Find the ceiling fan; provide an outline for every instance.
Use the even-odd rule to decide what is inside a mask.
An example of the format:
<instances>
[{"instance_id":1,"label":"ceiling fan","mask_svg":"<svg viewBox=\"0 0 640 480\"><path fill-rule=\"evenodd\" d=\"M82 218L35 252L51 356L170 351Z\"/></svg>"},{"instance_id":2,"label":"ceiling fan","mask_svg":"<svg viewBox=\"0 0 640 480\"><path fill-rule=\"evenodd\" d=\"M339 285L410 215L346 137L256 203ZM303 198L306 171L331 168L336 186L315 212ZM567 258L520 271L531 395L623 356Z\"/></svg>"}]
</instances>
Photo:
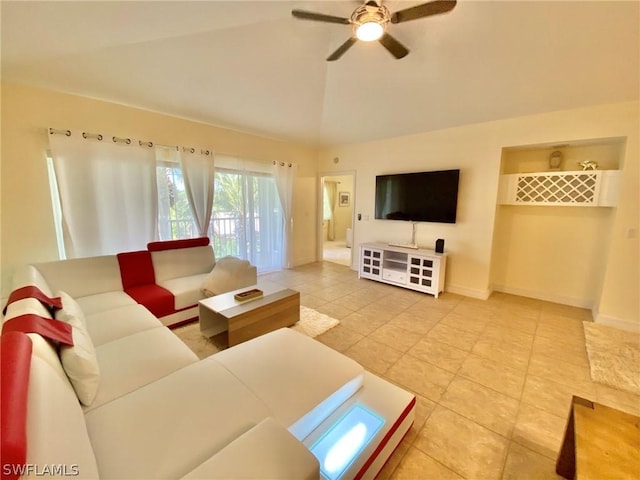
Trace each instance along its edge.
<instances>
[{"instance_id":1,"label":"ceiling fan","mask_svg":"<svg viewBox=\"0 0 640 480\"><path fill-rule=\"evenodd\" d=\"M385 30L389 23L399 23L448 12L456 6L456 0L437 0L400 10L392 14L379 0L369 0L354 10L349 18L340 17L296 9L292 10L292 15L299 19L348 25L352 25L353 33L351 37L326 59L332 62L340 58L357 40L369 42L378 40L397 60L405 57L410 51Z\"/></svg>"}]
</instances>

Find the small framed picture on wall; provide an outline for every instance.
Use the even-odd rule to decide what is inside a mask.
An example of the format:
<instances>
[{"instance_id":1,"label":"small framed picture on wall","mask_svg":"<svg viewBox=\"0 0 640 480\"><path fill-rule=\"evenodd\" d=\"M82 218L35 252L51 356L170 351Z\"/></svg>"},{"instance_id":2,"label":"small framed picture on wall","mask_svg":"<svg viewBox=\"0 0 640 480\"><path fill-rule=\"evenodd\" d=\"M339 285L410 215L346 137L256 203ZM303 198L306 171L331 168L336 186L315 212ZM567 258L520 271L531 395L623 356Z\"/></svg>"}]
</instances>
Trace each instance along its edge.
<instances>
[{"instance_id":1,"label":"small framed picture on wall","mask_svg":"<svg viewBox=\"0 0 640 480\"><path fill-rule=\"evenodd\" d=\"M348 192L339 192L339 206L342 207L348 207L350 204L350 193Z\"/></svg>"}]
</instances>

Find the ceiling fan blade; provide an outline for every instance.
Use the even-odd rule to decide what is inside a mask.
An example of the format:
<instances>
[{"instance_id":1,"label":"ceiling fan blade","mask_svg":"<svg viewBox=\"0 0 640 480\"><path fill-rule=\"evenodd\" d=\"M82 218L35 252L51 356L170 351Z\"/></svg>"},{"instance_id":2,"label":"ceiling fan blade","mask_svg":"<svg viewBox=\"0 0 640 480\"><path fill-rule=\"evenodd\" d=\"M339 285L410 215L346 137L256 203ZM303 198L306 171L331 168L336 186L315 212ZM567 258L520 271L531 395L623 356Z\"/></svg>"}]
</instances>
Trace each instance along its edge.
<instances>
[{"instance_id":1,"label":"ceiling fan blade","mask_svg":"<svg viewBox=\"0 0 640 480\"><path fill-rule=\"evenodd\" d=\"M357 38L352 36L335 51L325 60L330 61L334 61L339 59L352 45L356 43Z\"/></svg>"},{"instance_id":2,"label":"ceiling fan blade","mask_svg":"<svg viewBox=\"0 0 640 480\"><path fill-rule=\"evenodd\" d=\"M406 56L410 52L407 48L399 42L393 37L387 33L386 33L379 39L379 43L381 43L396 59L400 59Z\"/></svg>"},{"instance_id":3,"label":"ceiling fan blade","mask_svg":"<svg viewBox=\"0 0 640 480\"><path fill-rule=\"evenodd\" d=\"M392 14L391 18L391 22L395 24L438 14L445 13L453 9L456 5L456 0L438 0L426 3L398 11Z\"/></svg>"},{"instance_id":4,"label":"ceiling fan blade","mask_svg":"<svg viewBox=\"0 0 640 480\"><path fill-rule=\"evenodd\" d=\"M335 16L328 15L301 10L294 9L291 13L295 17L299 19L332 23L349 25L350 23L349 19Z\"/></svg>"}]
</instances>

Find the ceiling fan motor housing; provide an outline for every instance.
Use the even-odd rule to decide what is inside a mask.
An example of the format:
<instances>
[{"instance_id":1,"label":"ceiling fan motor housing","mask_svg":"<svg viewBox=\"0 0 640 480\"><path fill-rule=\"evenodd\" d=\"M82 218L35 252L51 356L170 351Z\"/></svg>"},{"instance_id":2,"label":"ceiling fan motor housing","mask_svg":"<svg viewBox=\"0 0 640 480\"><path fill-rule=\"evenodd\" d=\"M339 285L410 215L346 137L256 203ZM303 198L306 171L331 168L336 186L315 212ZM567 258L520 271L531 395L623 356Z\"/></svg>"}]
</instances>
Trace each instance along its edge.
<instances>
[{"instance_id":1,"label":"ceiling fan motor housing","mask_svg":"<svg viewBox=\"0 0 640 480\"><path fill-rule=\"evenodd\" d=\"M369 22L377 23L384 27L391 21L391 15L386 6L380 5L374 1L369 1L356 9L352 14L350 18L351 23L354 25L354 28Z\"/></svg>"}]
</instances>

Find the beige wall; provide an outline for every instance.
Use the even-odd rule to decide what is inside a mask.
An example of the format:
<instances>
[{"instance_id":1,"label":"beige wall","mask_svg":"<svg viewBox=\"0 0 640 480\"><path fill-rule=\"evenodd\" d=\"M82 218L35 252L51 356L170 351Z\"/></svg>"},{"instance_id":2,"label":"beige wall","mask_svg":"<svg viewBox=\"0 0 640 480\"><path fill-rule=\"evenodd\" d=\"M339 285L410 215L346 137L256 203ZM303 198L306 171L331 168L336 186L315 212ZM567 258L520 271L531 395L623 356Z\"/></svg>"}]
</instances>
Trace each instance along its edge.
<instances>
[{"instance_id":1,"label":"beige wall","mask_svg":"<svg viewBox=\"0 0 640 480\"><path fill-rule=\"evenodd\" d=\"M1 167L2 221L1 244L2 296L7 295L8 280L16 267L23 264L57 259L57 249L48 182L45 153L48 147L47 127L94 132L145 139L161 144L211 147L217 152L256 160L269 161L276 160L299 163L298 176L294 192L294 265L315 260L316 203L316 152L312 149L275 140L107 102L18 85L2 84L2 163Z\"/></svg>"},{"instance_id":2,"label":"beige wall","mask_svg":"<svg viewBox=\"0 0 640 480\"><path fill-rule=\"evenodd\" d=\"M455 225L419 223L416 239L421 246L432 247L436 238L444 238L450 255L446 283L449 291L482 298L490 294L492 256L495 225L497 188L503 147L549 144L615 137L626 138L621 158L623 173L619 205L610 211L608 239L598 228L583 225L579 229L593 232L598 251L605 250L603 255L587 263L604 271L600 285L588 287L596 290L595 312L598 318L612 322L631 322L639 326L638 184L639 128L637 103L607 105L497 121L360 144L323 149L316 164L317 153L313 149L111 103L22 86L3 84L2 89L1 254L2 294L7 294L6 282L17 265L55 259L57 252L45 164L47 141L46 127L77 129L148 139L165 144L210 146L220 153L267 161L276 159L297 162L300 166L295 188L294 261L295 265L314 261L316 257L317 195L317 170L325 173L354 171L357 181L352 200L355 212L363 214L363 220L354 223L354 246L366 241L408 242L412 233L410 223L374 220L374 187L376 174L456 168L461 168L458 221ZM561 257L549 264L549 275L561 277L569 266ZM553 221L564 226L561 213ZM335 156L340 158L339 164L332 163Z\"/></svg>"},{"instance_id":3,"label":"beige wall","mask_svg":"<svg viewBox=\"0 0 640 480\"><path fill-rule=\"evenodd\" d=\"M599 319L626 321L639 326L638 237L628 238L627 229L638 229L638 159L639 111L637 102L633 102L549 113L466 126L373 142L328 148L320 152L318 171L356 170L355 214L363 214L363 220L354 222L354 246L366 241L409 242L412 225L404 222L374 220L374 198L375 178L377 174L453 168L461 168L458 210L458 220L455 225L418 223L417 240L419 245L432 248L436 238L444 238L449 257L446 281L447 291L483 298L491 292L491 265L497 190L503 147L572 142L591 139L626 137L626 144L621 166L623 172L619 206L613 210L609 238L598 237L598 245L608 244L603 255L605 261L604 276L594 309ZM549 265L549 274L562 276L567 266L560 257ZM332 163L335 156L340 158L339 166Z\"/></svg>"},{"instance_id":4,"label":"beige wall","mask_svg":"<svg viewBox=\"0 0 640 480\"><path fill-rule=\"evenodd\" d=\"M500 205L497 211L492 260L491 281L495 290L588 308L597 307L605 275L615 209L608 207L565 207ZM561 151L563 159L560 170L567 171L581 170L578 162L586 160L596 161L601 169L618 169L625 152L625 142L620 139L604 139L594 142L560 147L556 146L504 148L502 159L502 171L506 173L529 172L545 172L549 170L549 158L552 152ZM563 268L548 268L560 264Z\"/></svg>"}]
</instances>

